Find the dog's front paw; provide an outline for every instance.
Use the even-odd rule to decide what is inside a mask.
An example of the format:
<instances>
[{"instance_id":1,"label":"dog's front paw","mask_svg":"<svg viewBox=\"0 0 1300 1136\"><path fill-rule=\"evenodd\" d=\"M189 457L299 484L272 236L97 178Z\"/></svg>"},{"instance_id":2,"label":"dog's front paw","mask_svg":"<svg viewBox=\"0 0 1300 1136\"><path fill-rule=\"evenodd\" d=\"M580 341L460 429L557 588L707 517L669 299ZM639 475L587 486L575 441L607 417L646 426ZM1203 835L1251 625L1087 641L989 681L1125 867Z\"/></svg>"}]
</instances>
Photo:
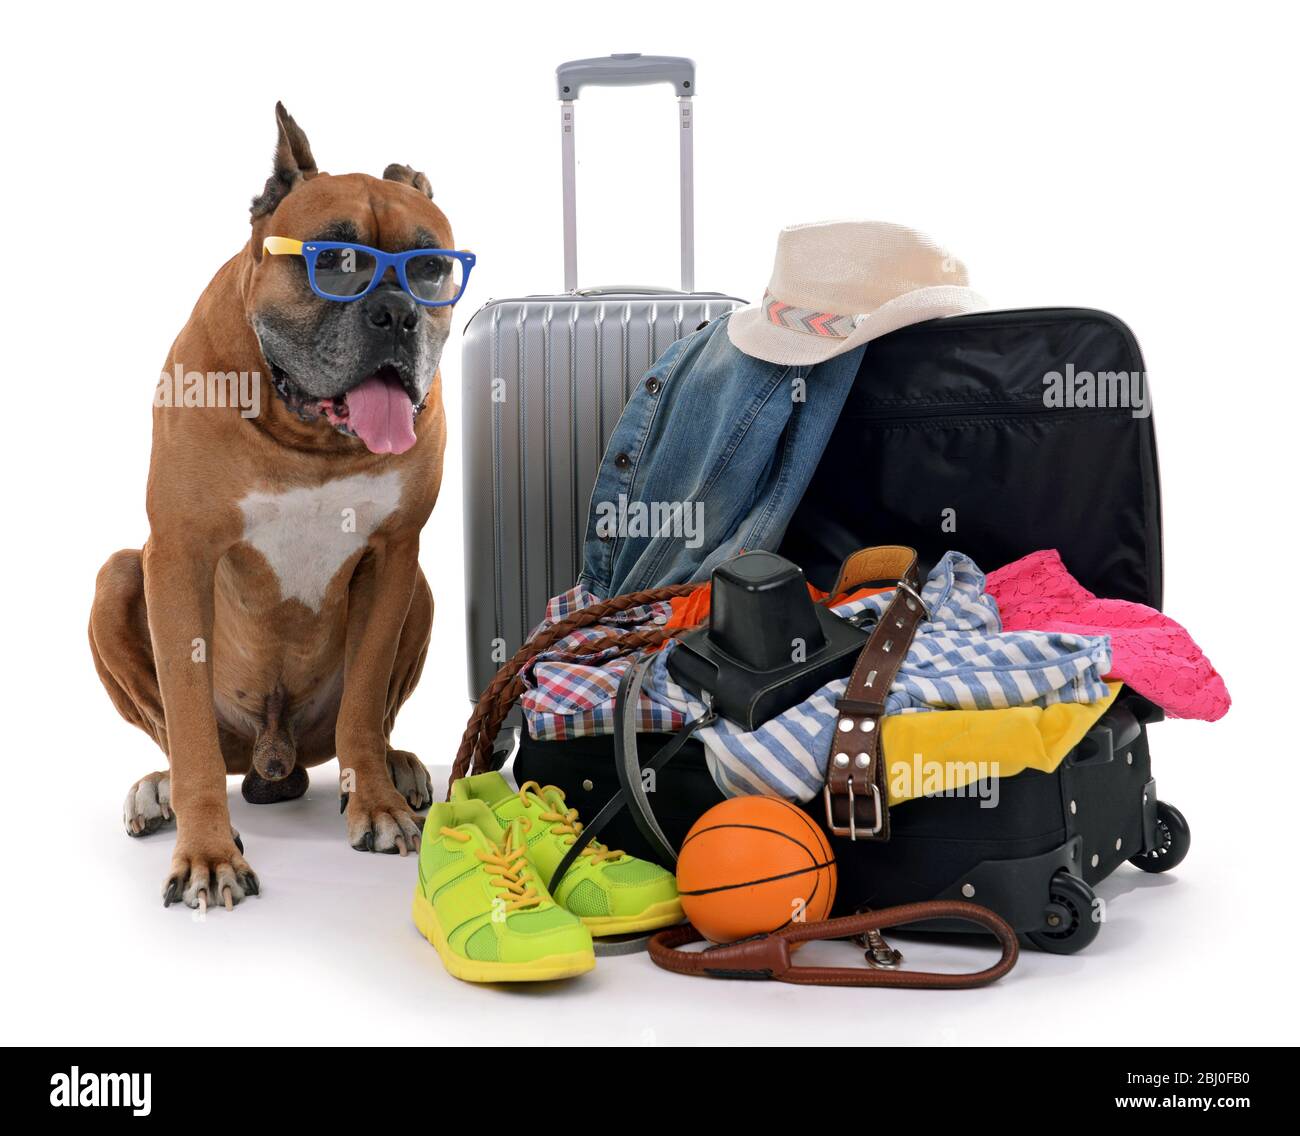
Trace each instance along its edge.
<instances>
[{"instance_id":1,"label":"dog's front paw","mask_svg":"<svg viewBox=\"0 0 1300 1136\"><path fill-rule=\"evenodd\" d=\"M236 844L237 836L232 828L230 838L227 842L214 841L210 847L198 842L178 842L173 857L171 868L163 887L164 907L180 899L189 907L206 910L210 903L222 903L228 910L248 896L261 894L258 879Z\"/></svg>"},{"instance_id":2,"label":"dog's front paw","mask_svg":"<svg viewBox=\"0 0 1300 1136\"><path fill-rule=\"evenodd\" d=\"M390 854L399 853L403 856L419 850L420 834L419 821L405 799L395 789L389 788L370 797L355 791L344 798L349 843L355 850Z\"/></svg>"},{"instance_id":3,"label":"dog's front paw","mask_svg":"<svg viewBox=\"0 0 1300 1136\"><path fill-rule=\"evenodd\" d=\"M407 801L413 810L425 809L432 803L433 797L431 779L426 768L415 755L407 751L389 749L387 755L387 762L390 775L397 790Z\"/></svg>"},{"instance_id":4,"label":"dog's front paw","mask_svg":"<svg viewBox=\"0 0 1300 1136\"><path fill-rule=\"evenodd\" d=\"M174 822L174 813L171 808L170 797L170 776L168 772L162 771L149 774L137 781L128 792L123 808L123 821L128 835L135 837L148 835Z\"/></svg>"}]
</instances>

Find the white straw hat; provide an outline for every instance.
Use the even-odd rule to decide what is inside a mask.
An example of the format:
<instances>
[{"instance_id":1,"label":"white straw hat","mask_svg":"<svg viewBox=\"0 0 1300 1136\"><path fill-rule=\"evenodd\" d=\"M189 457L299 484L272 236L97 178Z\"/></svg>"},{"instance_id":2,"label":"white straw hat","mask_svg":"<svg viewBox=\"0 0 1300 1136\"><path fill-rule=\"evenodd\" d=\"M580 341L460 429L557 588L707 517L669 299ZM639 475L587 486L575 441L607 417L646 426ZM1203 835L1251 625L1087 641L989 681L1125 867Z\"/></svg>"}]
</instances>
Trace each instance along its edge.
<instances>
[{"instance_id":1,"label":"white straw hat","mask_svg":"<svg viewBox=\"0 0 1300 1136\"><path fill-rule=\"evenodd\" d=\"M933 318L984 309L988 304L969 287L965 266L921 233L904 226L882 222L831 222L791 226L780 232L772 276L762 302L739 309L727 320L730 339L741 352L772 363L798 365L819 363L901 327Z\"/></svg>"}]
</instances>

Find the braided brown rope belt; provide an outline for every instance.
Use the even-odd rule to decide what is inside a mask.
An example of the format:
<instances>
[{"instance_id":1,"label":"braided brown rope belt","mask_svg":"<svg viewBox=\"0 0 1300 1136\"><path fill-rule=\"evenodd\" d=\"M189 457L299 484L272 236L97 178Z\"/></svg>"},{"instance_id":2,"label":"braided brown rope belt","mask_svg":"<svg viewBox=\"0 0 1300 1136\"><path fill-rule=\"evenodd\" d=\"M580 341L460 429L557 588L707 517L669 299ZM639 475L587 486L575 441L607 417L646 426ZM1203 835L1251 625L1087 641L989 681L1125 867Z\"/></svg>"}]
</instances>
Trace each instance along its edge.
<instances>
[{"instance_id":1,"label":"braided brown rope belt","mask_svg":"<svg viewBox=\"0 0 1300 1136\"><path fill-rule=\"evenodd\" d=\"M682 584L629 593L595 603L534 634L503 664L481 694L469 719L453 764L448 789L449 800L451 783L465 776L494 769L493 746L502 724L525 689L523 674L529 663L575 631L594 625L611 616L635 607L660 602L687 595L699 588L699 584ZM574 660L597 656L613 648L628 652L658 645L687 629L656 627L648 629L608 635L563 653L561 657Z\"/></svg>"}]
</instances>

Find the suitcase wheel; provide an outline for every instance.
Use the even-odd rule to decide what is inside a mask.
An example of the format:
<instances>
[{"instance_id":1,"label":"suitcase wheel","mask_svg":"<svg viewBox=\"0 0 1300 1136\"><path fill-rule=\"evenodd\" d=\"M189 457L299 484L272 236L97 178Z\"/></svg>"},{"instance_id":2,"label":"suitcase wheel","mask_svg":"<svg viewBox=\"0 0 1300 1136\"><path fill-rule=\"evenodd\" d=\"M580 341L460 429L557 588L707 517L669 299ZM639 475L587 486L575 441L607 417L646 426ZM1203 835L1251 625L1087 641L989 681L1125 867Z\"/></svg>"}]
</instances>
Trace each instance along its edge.
<instances>
[{"instance_id":1,"label":"suitcase wheel","mask_svg":"<svg viewBox=\"0 0 1300 1136\"><path fill-rule=\"evenodd\" d=\"M1052 878L1047 908L1045 914L1046 930L1027 932L1026 937L1035 947L1048 953L1071 954L1081 950L1095 939L1100 929L1095 892L1083 879L1066 871L1058 871Z\"/></svg>"},{"instance_id":2,"label":"suitcase wheel","mask_svg":"<svg viewBox=\"0 0 1300 1136\"><path fill-rule=\"evenodd\" d=\"M1151 873L1161 873L1174 868L1185 858L1190 846L1190 829L1188 823L1179 810L1165 801L1157 801L1155 828L1155 843L1153 847L1130 859L1130 863L1142 870Z\"/></svg>"}]
</instances>

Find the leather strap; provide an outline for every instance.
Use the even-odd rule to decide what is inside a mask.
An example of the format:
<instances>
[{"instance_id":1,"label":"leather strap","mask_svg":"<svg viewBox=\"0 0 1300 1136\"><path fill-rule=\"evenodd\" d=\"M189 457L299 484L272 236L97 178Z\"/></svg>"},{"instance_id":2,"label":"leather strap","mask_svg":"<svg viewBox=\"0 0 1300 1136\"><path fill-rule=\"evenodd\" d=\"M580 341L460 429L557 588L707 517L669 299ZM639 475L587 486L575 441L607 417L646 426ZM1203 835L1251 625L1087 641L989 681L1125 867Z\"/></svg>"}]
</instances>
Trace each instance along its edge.
<instances>
[{"instance_id":1,"label":"leather strap","mask_svg":"<svg viewBox=\"0 0 1300 1136\"><path fill-rule=\"evenodd\" d=\"M837 589L871 579L895 578L898 582L895 594L858 657L843 696L837 704L839 714L831 741L824 793L827 826L836 836L885 841L889 839L887 768L880 740L886 697L908 651L917 628L928 615L920 595L915 550L902 546L884 546L858 551L844 563Z\"/></svg>"},{"instance_id":2,"label":"leather strap","mask_svg":"<svg viewBox=\"0 0 1300 1136\"><path fill-rule=\"evenodd\" d=\"M850 554L842 563L835 585L830 593L831 597L843 596L861 586L880 580L898 580L915 560L916 554L911 547L897 545L880 545L860 549Z\"/></svg>"},{"instance_id":3,"label":"leather strap","mask_svg":"<svg viewBox=\"0 0 1300 1136\"><path fill-rule=\"evenodd\" d=\"M1017 961L1019 948L1015 932L1004 920L985 907L958 901L927 901L813 923L792 923L772 933L697 951L680 950L684 945L704 939L690 924L662 930L649 941L649 956L659 967L682 974L734 979L771 980L804 985L873 986L904 988L961 989L986 986L1009 972ZM937 918L963 920L991 932L1001 946L1001 959L982 971L966 973L921 972L873 965L862 967L794 966L791 956L799 945L812 940L863 937L866 941L868 963L880 958L880 931L891 926Z\"/></svg>"},{"instance_id":4,"label":"leather strap","mask_svg":"<svg viewBox=\"0 0 1300 1136\"><path fill-rule=\"evenodd\" d=\"M615 766L621 787L583 828L560 862L548 883L548 890L553 892L566 872L590 843L624 807L631 803L632 817L641 833L667 864L676 864L676 852L658 825L647 796L642 775L644 770L658 771L676 755L696 730L714 720L712 710L687 722L642 766L639 759L636 737L636 707L644 674L655 657L647 656L628 668L620 679L615 710Z\"/></svg>"},{"instance_id":5,"label":"leather strap","mask_svg":"<svg viewBox=\"0 0 1300 1136\"><path fill-rule=\"evenodd\" d=\"M655 656L646 656L629 667L621 677L616 699L615 714L615 768L623 798L628 804L632 818L639 831L658 855L665 866L676 865L677 852L657 822L645 786L644 771L639 758L637 736L639 699L644 676L655 660ZM716 715L708 705L703 714L685 723L659 751L645 769L657 770L678 753L695 731L715 720Z\"/></svg>"}]
</instances>

